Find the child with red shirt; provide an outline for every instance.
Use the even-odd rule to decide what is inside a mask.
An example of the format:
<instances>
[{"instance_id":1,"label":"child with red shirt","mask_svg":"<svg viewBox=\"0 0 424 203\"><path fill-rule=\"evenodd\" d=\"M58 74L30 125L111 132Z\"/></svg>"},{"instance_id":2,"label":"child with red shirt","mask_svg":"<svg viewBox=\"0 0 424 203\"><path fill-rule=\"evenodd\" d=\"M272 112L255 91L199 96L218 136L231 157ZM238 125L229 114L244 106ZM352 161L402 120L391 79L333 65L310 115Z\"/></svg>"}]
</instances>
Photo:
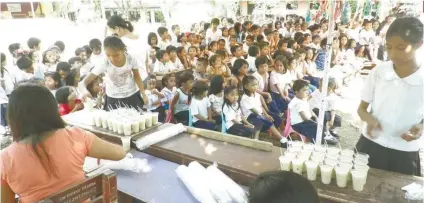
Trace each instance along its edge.
<instances>
[{"instance_id":1,"label":"child with red shirt","mask_svg":"<svg viewBox=\"0 0 424 203\"><path fill-rule=\"evenodd\" d=\"M75 88L68 86L67 86L59 88L56 92L55 95L59 108L59 112L61 116L83 109L84 107L80 100L78 99L77 98L77 94Z\"/></svg>"}]
</instances>

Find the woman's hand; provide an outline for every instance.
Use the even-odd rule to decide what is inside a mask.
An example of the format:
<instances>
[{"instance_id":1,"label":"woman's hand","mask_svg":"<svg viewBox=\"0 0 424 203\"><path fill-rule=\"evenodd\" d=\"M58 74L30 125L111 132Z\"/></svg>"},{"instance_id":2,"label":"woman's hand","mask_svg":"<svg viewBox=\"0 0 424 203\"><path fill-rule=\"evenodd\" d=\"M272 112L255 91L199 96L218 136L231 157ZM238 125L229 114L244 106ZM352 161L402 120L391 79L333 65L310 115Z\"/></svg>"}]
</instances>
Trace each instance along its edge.
<instances>
[{"instance_id":1,"label":"woman's hand","mask_svg":"<svg viewBox=\"0 0 424 203\"><path fill-rule=\"evenodd\" d=\"M401 135L402 139L403 139L408 142L416 140L420 138L423 132L423 124L417 124L415 125L414 125L406 132Z\"/></svg>"}]
</instances>

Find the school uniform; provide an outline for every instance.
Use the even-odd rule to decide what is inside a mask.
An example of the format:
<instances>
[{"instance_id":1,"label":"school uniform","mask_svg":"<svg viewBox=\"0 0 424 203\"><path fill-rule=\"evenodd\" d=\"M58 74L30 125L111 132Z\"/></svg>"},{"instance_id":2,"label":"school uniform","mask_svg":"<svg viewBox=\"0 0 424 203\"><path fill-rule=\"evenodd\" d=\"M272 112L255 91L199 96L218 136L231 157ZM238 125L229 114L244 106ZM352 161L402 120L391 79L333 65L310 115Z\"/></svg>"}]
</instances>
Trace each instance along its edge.
<instances>
[{"instance_id":1,"label":"school uniform","mask_svg":"<svg viewBox=\"0 0 424 203\"><path fill-rule=\"evenodd\" d=\"M280 126L282 120L280 116L272 112L267 113L274 119L274 122L270 121L264 117L264 115L261 102L261 96L260 94L255 92L252 96L249 96L245 94L244 93L242 97L240 103L243 114L251 124L255 126L255 130L258 130L267 131L270 127L275 126ZM255 109L258 113L258 114L254 113L251 109Z\"/></svg>"},{"instance_id":2,"label":"school uniform","mask_svg":"<svg viewBox=\"0 0 424 203\"><path fill-rule=\"evenodd\" d=\"M253 73L252 76L255 77L258 82L258 90L262 92L268 92L269 84L269 75L270 74L266 73L265 78L256 71L256 72ZM279 115L282 113L284 113L279 108L277 104L274 100L273 101L271 96L271 102L266 104L271 112L274 112ZM266 99L265 97L264 99Z\"/></svg>"},{"instance_id":3,"label":"school uniform","mask_svg":"<svg viewBox=\"0 0 424 203\"><path fill-rule=\"evenodd\" d=\"M208 96L209 100L210 104L211 102L211 107L214 111L218 113L218 115L213 116L213 118L216 122L217 125L220 125L222 122L221 113L222 115L222 109L224 102L224 97L222 96L220 97L212 94Z\"/></svg>"},{"instance_id":4,"label":"school uniform","mask_svg":"<svg viewBox=\"0 0 424 203\"><path fill-rule=\"evenodd\" d=\"M227 130L227 133L239 136L246 137L252 137L255 133L255 129L253 128L249 128L244 125L242 121L242 113L239 104L230 105L226 104L225 104L222 109L222 113L224 114L225 123L224 124ZM233 122L234 120L238 122L240 123L235 123Z\"/></svg>"},{"instance_id":5,"label":"school uniform","mask_svg":"<svg viewBox=\"0 0 424 203\"><path fill-rule=\"evenodd\" d=\"M307 120L303 120L301 116L300 117L300 112L304 112L305 116L310 119L312 116L310 108L308 103L306 100L302 100L296 97L294 97L291 101L288 106L288 108L290 112L290 120L293 130L305 136L309 139L311 140L315 140L316 136L317 128L317 123L313 121Z\"/></svg>"},{"instance_id":6,"label":"school uniform","mask_svg":"<svg viewBox=\"0 0 424 203\"><path fill-rule=\"evenodd\" d=\"M257 68L255 64L256 58L257 57L248 56L246 60L248 63L248 72L253 73L251 72L256 72L257 70Z\"/></svg>"},{"instance_id":7,"label":"school uniform","mask_svg":"<svg viewBox=\"0 0 424 203\"><path fill-rule=\"evenodd\" d=\"M155 103L159 101L161 101L160 100L157 94L155 94L151 91L149 90L145 90L145 93L148 98L148 103L146 109L149 111L153 112L157 112L159 113L158 118L159 122L164 122L165 116L165 107L160 103L153 105Z\"/></svg>"},{"instance_id":8,"label":"school uniform","mask_svg":"<svg viewBox=\"0 0 424 203\"><path fill-rule=\"evenodd\" d=\"M165 42L161 40L159 40L158 46L160 49L161 50L166 50L166 49L170 44L171 46L171 42L168 40L165 41Z\"/></svg>"},{"instance_id":9,"label":"school uniform","mask_svg":"<svg viewBox=\"0 0 424 203\"><path fill-rule=\"evenodd\" d=\"M208 28L206 32L205 39L207 44L208 44L212 41L218 41L222 36L222 31L219 29L218 29L215 31L212 30L212 28Z\"/></svg>"},{"instance_id":10,"label":"school uniform","mask_svg":"<svg viewBox=\"0 0 424 203\"><path fill-rule=\"evenodd\" d=\"M369 164L370 167L412 175L421 176L419 153L420 143L424 137L422 135L420 139L408 142L401 138L401 134L406 132L414 125L421 123L424 117L424 68L422 65L415 73L403 78L399 78L394 69L393 64L390 60L381 64L374 68L368 76L362 92L361 100L370 104L370 112L381 124L382 130L374 132L372 136L367 134L367 124L364 123L361 137L356 145L358 151L366 153L370 155Z\"/></svg>"},{"instance_id":11,"label":"school uniform","mask_svg":"<svg viewBox=\"0 0 424 203\"><path fill-rule=\"evenodd\" d=\"M283 112L287 109L288 103L280 94L276 86L277 85L281 90L285 90L284 89L289 83L290 82L288 77L286 74L275 72L277 71L272 71L270 75L270 93L273 101L274 100L276 102L278 109L279 109Z\"/></svg>"},{"instance_id":12,"label":"school uniform","mask_svg":"<svg viewBox=\"0 0 424 203\"><path fill-rule=\"evenodd\" d=\"M201 120L197 119L198 118L194 115L199 115L205 118L208 118L208 110L211 106L211 105L208 98L206 97L200 100L194 97L193 97L190 104L190 110L192 115L193 126L199 128L210 130L214 130L215 129L215 125L213 122Z\"/></svg>"},{"instance_id":13,"label":"school uniform","mask_svg":"<svg viewBox=\"0 0 424 203\"><path fill-rule=\"evenodd\" d=\"M170 71L175 71L184 70L184 67L179 58L176 58L175 62L172 62L170 59L167 65L171 66L170 67Z\"/></svg>"},{"instance_id":14,"label":"school uniform","mask_svg":"<svg viewBox=\"0 0 424 203\"><path fill-rule=\"evenodd\" d=\"M331 120L331 111L335 111L337 107L336 107L338 99L336 95L335 94L331 94L324 98L324 108L325 112L324 117L324 128L325 132L327 127L326 123ZM317 115L319 115L319 110L321 106L320 105L323 98L322 99L323 96L319 89L318 89L311 93L311 98L308 102L310 106L310 109ZM341 127L342 122L342 118L338 115L335 115L335 117L333 125L329 130L331 131L338 127Z\"/></svg>"},{"instance_id":15,"label":"school uniform","mask_svg":"<svg viewBox=\"0 0 424 203\"><path fill-rule=\"evenodd\" d=\"M156 73L168 73L172 71L173 71L174 67L168 63L164 63L158 60L155 64L154 69L153 67L153 72Z\"/></svg>"},{"instance_id":16,"label":"school uniform","mask_svg":"<svg viewBox=\"0 0 424 203\"><path fill-rule=\"evenodd\" d=\"M163 105L166 111L167 110L169 109L169 105L171 102L177 90L177 88L175 87L171 88L173 89L171 90L166 87L164 87L161 91L161 93L165 95L165 99L164 97L162 100Z\"/></svg>"},{"instance_id":17,"label":"school uniform","mask_svg":"<svg viewBox=\"0 0 424 203\"><path fill-rule=\"evenodd\" d=\"M185 94L179 87L176 92L180 95L179 96L178 100L175 105L175 112L173 112L173 116L178 123L181 123L185 125L188 125L189 111L189 107L190 101L189 96L191 97L191 95L189 95Z\"/></svg>"}]
</instances>

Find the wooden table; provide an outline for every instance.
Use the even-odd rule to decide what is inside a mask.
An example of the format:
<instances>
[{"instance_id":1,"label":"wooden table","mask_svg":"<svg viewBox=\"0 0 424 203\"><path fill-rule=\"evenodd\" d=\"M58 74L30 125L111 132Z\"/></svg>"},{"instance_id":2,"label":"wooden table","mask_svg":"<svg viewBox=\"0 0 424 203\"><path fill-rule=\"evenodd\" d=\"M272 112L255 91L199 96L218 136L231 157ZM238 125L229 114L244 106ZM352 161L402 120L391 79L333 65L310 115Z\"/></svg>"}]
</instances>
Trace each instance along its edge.
<instances>
[{"instance_id":1,"label":"wooden table","mask_svg":"<svg viewBox=\"0 0 424 203\"><path fill-rule=\"evenodd\" d=\"M235 145L184 133L181 134L150 147L144 151L144 152L159 158L179 164L187 164L194 160L204 165L209 165L216 161L219 165L219 168L237 182L242 185L249 185L261 173L265 171L275 170L279 170L279 163L278 158L281 153L280 148L274 146L271 152L256 150L251 148ZM333 178L331 185L325 185L318 181L312 181L318 192L323 202L356 202L360 203L371 202L398 203L409 202L415 202L406 200L403 192L400 188L411 183L416 182L423 185L423 178L411 176L375 169L370 169L368 174L367 183L362 192L357 192L352 189L351 183L345 188L339 188L336 184ZM149 129L145 132L136 135L132 138L136 139L173 124L166 124ZM102 136L102 132L97 131L93 132L93 127L79 126Z\"/></svg>"}]
</instances>

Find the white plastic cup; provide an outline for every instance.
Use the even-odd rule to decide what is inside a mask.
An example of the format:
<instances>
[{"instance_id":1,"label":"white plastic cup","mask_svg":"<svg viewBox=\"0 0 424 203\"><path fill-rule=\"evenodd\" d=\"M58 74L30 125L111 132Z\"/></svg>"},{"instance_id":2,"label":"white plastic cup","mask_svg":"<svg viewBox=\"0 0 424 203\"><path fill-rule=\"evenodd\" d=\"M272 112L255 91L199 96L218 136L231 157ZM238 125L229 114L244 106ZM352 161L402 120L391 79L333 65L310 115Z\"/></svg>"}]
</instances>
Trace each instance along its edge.
<instances>
[{"instance_id":1,"label":"white plastic cup","mask_svg":"<svg viewBox=\"0 0 424 203\"><path fill-rule=\"evenodd\" d=\"M316 145L315 148L315 152L327 153L326 152L327 149L324 147L320 145Z\"/></svg>"},{"instance_id":2,"label":"white plastic cup","mask_svg":"<svg viewBox=\"0 0 424 203\"><path fill-rule=\"evenodd\" d=\"M146 119L144 115L142 115L138 117L139 121L139 127L140 131L142 131L146 129Z\"/></svg>"},{"instance_id":3,"label":"white plastic cup","mask_svg":"<svg viewBox=\"0 0 424 203\"><path fill-rule=\"evenodd\" d=\"M308 143L303 145L303 150L314 151L315 147L315 145L311 143Z\"/></svg>"},{"instance_id":4,"label":"white plastic cup","mask_svg":"<svg viewBox=\"0 0 424 203\"><path fill-rule=\"evenodd\" d=\"M336 180L338 187L339 187L343 188L347 186L348 175L349 175L350 168L342 166L338 166L335 168L336 176Z\"/></svg>"},{"instance_id":5,"label":"white plastic cup","mask_svg":"<svg viewBox=\"0 0 424 203\"><path fill-rule=\"evenodd\" d=\"M139 133L140 129L139 122L138 120L132 120L131 123L131 129L133 133Z\"/></svg>"},{"instance_id":6,"label":"white plastic cup","mask_svg":"<svg viewBox=\"0 0 424 203\"><path fill-rule=\"evenodd\" d=\"M365 171L357 170L353 170L351 171L352 177L352 181L353 189L356 191L360 192L362 191L364 186L366 182L366 173Z\"/></svg>"},{"instance_id":7,"label":"white plastic cup","mask_svg":"<svg viewBox=\"0 0 424 203\"><path fill-rule=\"evenodd\" d=\"M157 112L153 112L151 113L152 117L152 126L157 125L159 121L158 120L159 113Z\"/></svg>"},{"instance_id":8,"label":"white plastic cup","mask_svg":"<svg viewBox=\"0 0 424 203\"><path fill-rule=\"evenodd\" d=\"M288 152L297 153L299 153L302 149L302 147L298 146L293 146L288 148Z\"/></svg>"},{"instance_id":9,"label":"white plastic cup","mask_svg":"<svg viewBox=\"0 0 424 203\"><path fill-rule=\"evenodd\" d=\"M303 166L305 161L304 159L294 159L293 158L292 163L293 172L301 175L303 170Z\"/></svg>"},{"instance_id":10,"label":"white plastic cup","mask_svg":"<svg viewBox=\"0 0 424 203\"><path fill-rule=\"evenodd\" d=\"M348 156L353 157L354 153L354 151L349 149L344 149L340 152L341 154L341 156Z\"/></svg>"},{"instance_id":11,"label":"white plastic cup","mask_svg":"<svg viewBox=\"0 0 424 203\"><path fill-rule=\"evenodd\" d=\"M303 150L300 151L300 155L303 156L307 157L308 160L311 156L312 155L312 151L303 149Z\"/></svg>"},{"instance_id":12,"label":"white plastic cup","mask_svg":"<svg viewBox=\"0 0 424 203\"><path fill-rule=\"evenodd\" d=\"M360 152L355 154L355 159L365 160L368 161L369 159L369 155L365 153Z\"/></svg>"},{"instance_id":13,"label":"white plastic cup","mask_svg":"<svg viewBox=\"0 0 424 203\"><path fill-rule=\"evenodd\" d=\"M110 118L108 119L107 120L108 129L111 131L113 131L113 119Z\"/></svg>"},{"instance_id":14,"label":"white plastic cup","mask_svg":"<svg viewBox=\"0 0 424 203\"><path fill-rule=\"evenodd\" d=\"M123 134L124 133L124 129L123 122L118 121L117 124L117 130L118 134Z\"/></svg>"},{"instance_id":15,"label":"white plastic cup","mask_svg":"<svg viewBox=\"0 0 424 203\"><path fill-rule=\"evenodd\" d=\"M365 182L366 182L368 171L370 167L366 165L365 166L363 165L359 165L355 164L354 166L354 170L356 170L363 171L365 174Z\"/></svg>"},{"instance_id":16,"label":"white plastic cup","mask_svg":"<svg viewBox=\"0 0 424 203\"><path fill-rule=\"evenodd\" d=\"M294 159L298 156L297 155L296 153L286 151L284 155L285 156L289 157L293 159Z\"/></svg>"},{"instance_id":17,"label":"white plastic cup","mask_svg":"<svg viewBox=\"0 0 424 203\"><path fill-rule=\"evenodd\" d=\"M128 152L130 149L131 137L127 136L123 136L122 138L121 136L122 145L125 151Z\"/></svg>"},{"instance_id":18,"label":"white plastic cup","mask_svg":"<svg viewBox=\"0 0 424 203\"><path fill-rule=\"evenodd\" d=\"M100 128L101 126L102 128L101 115L98 111L97 114L96 112L94 116L95 118L95 126Z\"/></svg>"},{"instance_id":19,"label":"white plastic cup","mask_svg":"<svg viewBox=\"0 0 424 203\"><path fill-rule=\"evenodd\" d=\"M145 115L145 119L146 117L145 123L145 127L148 128L152 127L152 114L148 113L146 114Z\"/></svg>"},{"instance_id":20,"label":"white plastic cup","mask_svg":"<svg viewBox=\"0 0 424 203\"><path fill-rule=\"evenodd\" d=\"M327 165L321 165L320 168L321 177L321 181L322 183L327 185L331 183L331 181L333 170L333 166Z\"/></svg>"},{"instance_id":21,"label":"white plastic cup","mask_svg":"<svg viewBox=\"0 0 424 203\"><path fill-rule=\"evenodd\" d=\"M329 165L333 167L337 166L338 165L338 161L330 159L325 159L324 163L327 165Z\"/></svg>"},{"instance_id":22,"label":"white plastic cup","mask_svg":"<svg viewBox=\"0 0 424 203\"><path fill-rule=\"evenodd\" d=\"M304 144L304 143L300 141L292 141L291 144L292 147L298 147L302 148Z\"/></svg>"},{"instance_id":23,"label":"white plastic cup","mask_svg":"<svg viewBox=\"0 0 424 203\"><path fill-rule=\"evenodd\" d=\"M282 156L279 157L280 165L281 170L288 171L292 170L291 169L291 163L293 159L292 157Z\"/></svg>"},{"instance_id":24,"label":"white plastic cup","mask_svg":"<svg viewBox=\"0 0 424 203\"><path fill-rule=\"evenodd\" d=\"M130 122L126 121L127 122L123 123L123 131L125 136L130 136L132 132L132 126Z\"/></svg>"},{"instance_id":25,"label":"white plastic cup","mask_svg":"<svg viewBox=\"0 0 424 203\"><path fill-rule=\"evenodd\" d=\"M343 155L339 157L339 160L342 162L353 162L353 157L351 156L345 155Z\"/></svg>"},{"instance_id":26,"label":"white plastic cup","mask_svg":"<svg viewBox=\"0 0 424 203\"><path fill-rule=\"evenodd\" d=\"M113 119L112 122L113 132L117 133L118 131L118 121L115 119Z\"/></svg>"},{"instance_id":27,"label":"white plastic cup","mask_svg":"<svg viewBox=\"0 0 424 203\"><path fill-rule=\"evenodd\" d=\"M341 152L340 148L334 147L328 147L327 150L327 156L339 156L340 150Z\"/></svg>"},{"instance_id":28,"label":"white plastic cup","mask_svg":"<svg viewBox=\"0 0 424 203\"><path fill-rule=\"evenodd\" d=\"M352 169L354 165L352 163L348 163L343 162L339 163L339 166L347 168Z\"/></svg>"},{"instance_id":29,"label":"white plastic cup","mask_svg":"<svg viewBox=\"0 0 424 203\"><path fill-rule=\"evenodd\" d=\"M319 164L320 163L312 160L309 160L305 162L306 169L308 181L309 180L313 181L316 180L317 174Z\"/></svg>"},{"instance_id":30,"label":"white plastic cup","mask_svg":"<svg viewBox=\"0 0 424 203\"><path fill-rule=\"evenodd\" d=\"M337 162L338 160L339 162L339 156L337 155L332 155L332 156L327 154L326 156L326 160L332 160Z\"/></svg>"}]
</instances>

